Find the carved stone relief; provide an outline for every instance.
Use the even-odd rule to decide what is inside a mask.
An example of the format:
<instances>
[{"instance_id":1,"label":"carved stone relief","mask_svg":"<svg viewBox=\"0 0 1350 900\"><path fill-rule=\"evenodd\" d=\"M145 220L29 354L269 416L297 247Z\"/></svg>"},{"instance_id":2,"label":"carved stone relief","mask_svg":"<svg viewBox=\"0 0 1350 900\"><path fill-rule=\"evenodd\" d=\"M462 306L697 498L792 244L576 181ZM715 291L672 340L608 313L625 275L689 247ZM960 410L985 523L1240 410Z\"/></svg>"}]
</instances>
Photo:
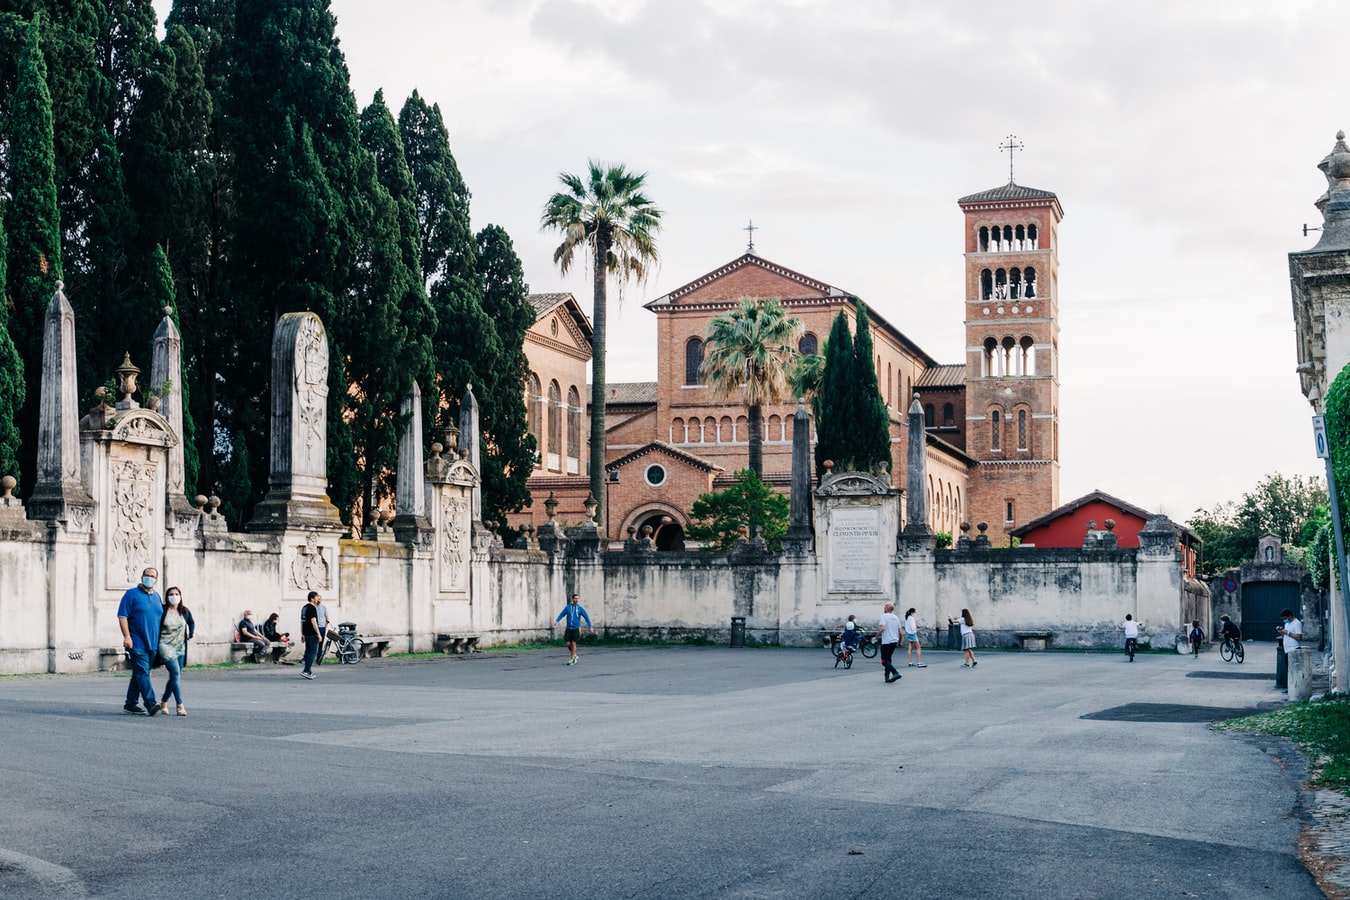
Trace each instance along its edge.
<instances>
[{"instance_id":1,"label":"carved stone relief","mask_svg":"<svg viewBox=\"0 0 1350 900\"><path fill-rule=\"evenodd\" d=\"M121 580L125 583L137 581L144 567L151 564L153 547L155 466L151 463L124 460L114 462L112 471L113 485L109 548L110 556L108 569L109 577Z\"/></svg>"},{"instance_id":2,"label":"carved stone relief","mask_svg":"<svg viewBox=\"0 0 1350 900\"><path fill-rule=\"evenodd\" d=\"M296 545L293 549L293 556L290 567L291 587L300 590L329 590L331 585L331 565L326 555L326 548L319 545L315 534L309 534L304 545Z\"/></svg>"},{"instance_id":3,"label":"carved stone relief","mask_svg":"<svg viewBox=\"0 0 1350 900\"><path fill-rule=\"evenodd\" d=\"M326 442L325 434L328 361L328 345L319 322L315 317L308 317L300 323L296 341L297 363L295 367L296 415L302 434L306 472L321 472L326 461L322 457Z\"/></svg>"},{"instance_id":4,"label":"carved stone relief","mask_svg":"<svg viewBox=\"0 0 1350 900\"><path fill-rule=\"evenodd\" d=\"M469 536L467 526L468 503L463 496L450 496L445 499L442 510L441 521L440 572L440 588L442 592L462 592L468 590Z\"/></svg>"}]
</instances>

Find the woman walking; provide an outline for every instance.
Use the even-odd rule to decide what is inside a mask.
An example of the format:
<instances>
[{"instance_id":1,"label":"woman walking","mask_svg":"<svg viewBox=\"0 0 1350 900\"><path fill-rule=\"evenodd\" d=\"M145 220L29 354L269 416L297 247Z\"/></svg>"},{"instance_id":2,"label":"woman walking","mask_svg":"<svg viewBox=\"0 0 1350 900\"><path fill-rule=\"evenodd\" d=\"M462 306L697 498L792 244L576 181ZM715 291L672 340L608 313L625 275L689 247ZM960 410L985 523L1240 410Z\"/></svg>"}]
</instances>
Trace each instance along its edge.
<instances>
[{"instance_id":1,"label":"woman walking","mask_svg":"<svg viewBox=\"0 0 1350 900\"><path fill-rule=\"evenodd\" d=\"M180 588L170 587L166 591L163 603L163 617L161 623L159 647L158 653L169 675L169 679L161 695L160 711L166 710L171 695L176 705L177 716L186 716L187 712L183 704L180 685L181 671L185 661L188 636L188 619L182 603Z\"/></svg>"},{"instance_id":2,"label":"woman walking","mask_svg":"<svg viewBox=\"0 0 1350 900\"><path fill-rule=\"evenodd\" d=\"M965 661L962 665L963 668L973 668L978 665L973 651L975 646L975 636L973 628L973 617L968 609L962 608L959 620L949 616L949 623L954 624L960 623L960 630Z\"/></svg>"}]
</instances>

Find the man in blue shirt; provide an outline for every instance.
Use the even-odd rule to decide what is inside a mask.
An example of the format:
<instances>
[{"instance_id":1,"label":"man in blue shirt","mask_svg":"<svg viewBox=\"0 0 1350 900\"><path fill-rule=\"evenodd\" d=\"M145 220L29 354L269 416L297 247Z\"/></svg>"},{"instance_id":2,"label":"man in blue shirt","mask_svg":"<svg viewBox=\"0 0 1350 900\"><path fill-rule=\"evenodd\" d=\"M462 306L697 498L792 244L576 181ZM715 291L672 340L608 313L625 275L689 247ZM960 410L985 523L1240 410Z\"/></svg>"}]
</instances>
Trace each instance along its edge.
<instances>
[{"instance_id":1,"label":"man in blue shirt","mask_svg":"<svg viewBox=\"0 0 1350 900\"><path fill-rule=\"evenodd\" d=\"M130 714L145 713L152 717L163 709L156 701L150 674L151 662L158 649L163 607L162 597L154 589L158 576L157 568L147 567L143 572L140 584L127 590L121 600L117 614L119 626L133 668L123 710ZM145 701L144 711L137 703L143 697Z\"/></svg>"},{"instance_id":2,"label":"man in blue shirt","mask_svg":"<svg viewBox=\"0 0 1350 900\"><path fill-rule=\"evenodd\" d=\"M580 629L581 619L585 619L587 626L594 633L594 629L587 612L579 603L579 595L574 593L571 597L569 602L555 619L555 623L566 617L567 621L564 635L564 639L571 655L566 665L574 665L577 661L577 642L580 636Z\"/></svg>"}]
</instances>

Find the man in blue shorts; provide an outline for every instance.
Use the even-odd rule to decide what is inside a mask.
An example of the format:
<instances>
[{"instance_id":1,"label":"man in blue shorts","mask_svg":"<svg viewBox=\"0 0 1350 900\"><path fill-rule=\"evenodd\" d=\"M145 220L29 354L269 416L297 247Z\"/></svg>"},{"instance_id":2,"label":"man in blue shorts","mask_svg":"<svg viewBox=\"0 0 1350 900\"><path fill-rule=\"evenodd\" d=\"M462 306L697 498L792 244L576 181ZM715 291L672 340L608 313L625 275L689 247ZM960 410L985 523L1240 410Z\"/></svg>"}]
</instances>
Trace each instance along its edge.
<instances>
[{"instance_id":1,"label":"man in blue shorts","mask_svg":"<svg viewBox=\"0 0 1350 900\"><path fill-rule=\"evenodd\" d=\"M566 617L566 624L564 639L571 655L566 665L574 665L577 661L577 642L580 636L580 627L581 621L584 617L587 626L593 633L594 629L587 612L579 603L579 595L574 593L571 597L569 602L555 619L555 623Z\"/></svg>"},{"instance_id":2,"label":"man in blue shorts","mask_svg":"<svg viewBox=\"0 0 1350 900\"><path fill-rule=\"evenodd\" d=\"M144 713L153 716L163 709L156 701L150 674L152 661L158 650L163 607L162 597L154 589L158 575L157 569L149 567L144 569L140 584L127 590L121 600L117 613L118 622L131 663L132 671L124 705L125 712L132 714ZM137 703L142 697L146 703L144 711Z\"/></svg>"}]
</instances>

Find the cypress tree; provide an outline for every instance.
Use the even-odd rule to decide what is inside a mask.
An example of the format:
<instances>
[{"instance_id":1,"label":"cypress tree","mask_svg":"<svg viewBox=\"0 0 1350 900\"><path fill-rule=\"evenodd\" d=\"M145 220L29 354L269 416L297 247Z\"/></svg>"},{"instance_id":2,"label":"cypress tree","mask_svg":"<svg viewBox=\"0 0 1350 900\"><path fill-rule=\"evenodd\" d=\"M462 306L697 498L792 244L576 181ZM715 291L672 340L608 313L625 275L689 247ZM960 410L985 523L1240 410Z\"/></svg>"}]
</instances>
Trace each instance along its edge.
<instances>
[{"instance_id":1,"label":"cypress tree","mask_svg":"<svg viewBox=\"0 0 1350 900\"><path fill-rule=\"evenodd\" d=\"M37 435L44 313L61 271L60 221L58 212L51 95L47 87L47 70L39 39L45 19L39 12L30 24L22 53L10 121L10 201L5 219L8 239L7 274L13 308L10 331L21 357L26 386L26 400L17 419L20 434ZM36 441L27 441L20 449L20 466L24 471L35 472Z\"/></svg>"},{"instance_id":2,"label":"cypress tree","mask_svg":"<svg viewBox=\"0 0 1350 900\"><path fill-rule=\"evenodd\" d=\"M363 327L349 338L352 383L357 387L351 397L356 454L362 461L363 498L367 524L381 498L392 493L389 482L394 474L400 436L409 423L399 421L399 405L416 378L431 387L433 314L423 284L420 265L420 239L414 199L415 190L398 130L380 91L361 114L362 145L367 152L362 181L365 202L359 208L364 215L359 271L363 276L355 291Z\"/></svg>"},{"instance_id":3,"label":"cypress tree","mask_svg":"<svg viewBox=\"0 0 1350 900\"><path fill-rule=\"evenodd\" d=\"M853 395L849 387L853 372L853 343L846 315L841 310L835 318L825 349L825 363L819 388L813 403L816 421L817 442L815 448L815 463L818 477L824 473L824 462L829 459L835 463L835 471L844 471L851 417L854 412L851 405Z\"/></svg>"},{"instance_id":4,"label":"cypress tree","mask_svg":"<svg viewBox=\"0 0 1350 900\"><path fill-rule=\"evenodd\" d=\"M854 370L850 386L854 393L852 427L849 446L852 450L853 467L867 472L879 462L891 463L889 417L884 400L879 389L867 307L859 301L854 348Z\"/></svg>"},{"instance_id":5,"label":"cypress tree","mask_svg":"<svg viewBox=\"0 0 1350 900\"><path fill-rule=\"evenodd\" d=\"M535 322L535 310L529 302L522 266L507 232L497 225L488 225L477 234L477 256L483 311L496 333L499 356L495 362L488 362L479 376L482 384L481 403L484 516L493 521L504 521L506 513L519 511L531 502L526 482L533 468L535 441L528 428L525 405L521 402L529 369L523 343L526 330Z\"/></svg>"},{"instance_id":6,"label":"cypress tree","mask_svg":"<svg viewBox=\"0 0 1350 900\"><path fill-rule=\"evenodd\" d=\"M18 410L23 404L26 393L23 364L10 334L6 284L6 239L2 221L0 221L0 476L9 475L19 478L21 474L18 458L18 453L22 439L16 421Z\"/></svg>"}]
</instances>

